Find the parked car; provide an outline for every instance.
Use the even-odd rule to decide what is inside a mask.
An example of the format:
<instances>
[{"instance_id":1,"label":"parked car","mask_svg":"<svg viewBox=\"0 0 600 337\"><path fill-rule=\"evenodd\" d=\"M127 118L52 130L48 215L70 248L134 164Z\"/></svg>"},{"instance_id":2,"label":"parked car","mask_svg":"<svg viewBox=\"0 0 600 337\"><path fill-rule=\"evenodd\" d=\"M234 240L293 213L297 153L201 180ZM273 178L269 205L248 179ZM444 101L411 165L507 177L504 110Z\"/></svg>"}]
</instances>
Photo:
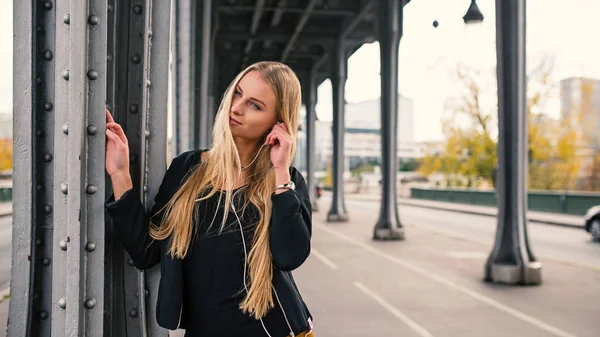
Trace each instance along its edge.
<instances>
[{"instance_id":1,"label":"parked car","mask_svg":"<svg viewBox=\"0 0 600 337\"><path fill-rule=\"evenodd\" d=\"M584 217L585 221L585 230L590 233L595 241L600 241L600 205L597 205L590 208L586 213Z\"/></svg>"}]
</instances>

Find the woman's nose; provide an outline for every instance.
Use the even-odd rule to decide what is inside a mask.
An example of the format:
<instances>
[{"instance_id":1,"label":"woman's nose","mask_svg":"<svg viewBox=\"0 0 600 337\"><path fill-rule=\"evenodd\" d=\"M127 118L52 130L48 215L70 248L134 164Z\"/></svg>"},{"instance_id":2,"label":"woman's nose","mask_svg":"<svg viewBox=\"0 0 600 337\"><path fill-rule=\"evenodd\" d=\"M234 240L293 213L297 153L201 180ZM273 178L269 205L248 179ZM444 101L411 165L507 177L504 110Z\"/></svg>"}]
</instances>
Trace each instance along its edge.
<instances>
[{"instance_id":1,"label":"woman's nose","mask_svg":"<svg viewBox=\"0 0 600 337\"><path fill-rule=\"evenodd\" d=\"M232 102L231 110L233 114L240 115L244 112L243 111L239 100L235 102Z\"/></svg>"}]
</instances>

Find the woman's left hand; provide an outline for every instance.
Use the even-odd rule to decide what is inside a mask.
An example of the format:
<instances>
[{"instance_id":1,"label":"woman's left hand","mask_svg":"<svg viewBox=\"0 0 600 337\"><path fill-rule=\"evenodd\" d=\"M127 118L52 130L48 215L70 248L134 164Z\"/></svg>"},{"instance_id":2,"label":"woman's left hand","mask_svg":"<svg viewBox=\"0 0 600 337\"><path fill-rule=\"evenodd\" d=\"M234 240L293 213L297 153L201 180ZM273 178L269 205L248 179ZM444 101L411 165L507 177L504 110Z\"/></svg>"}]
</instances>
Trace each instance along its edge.
<instances>
[{"instance_id":1,"label":"woman's left hand","mask_svg":"<svg viewBox=\"0 0 600 337\"><path fill-rule=\"evenodd\" d=\"M292 138L285 124L282 122L276 124L266 138L265 144L271 145L270 158L275 169L289 169L291 162L290 156L292 145Z\"/></svg>"}]
</instances>

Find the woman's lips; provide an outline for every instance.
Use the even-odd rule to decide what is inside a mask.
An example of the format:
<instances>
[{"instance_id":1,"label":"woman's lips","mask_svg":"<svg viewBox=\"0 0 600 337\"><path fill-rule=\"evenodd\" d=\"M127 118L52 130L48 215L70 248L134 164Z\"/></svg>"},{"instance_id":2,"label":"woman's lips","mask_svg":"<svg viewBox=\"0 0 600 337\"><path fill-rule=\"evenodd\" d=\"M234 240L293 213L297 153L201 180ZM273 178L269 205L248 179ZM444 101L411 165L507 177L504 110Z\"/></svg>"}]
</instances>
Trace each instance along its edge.
<instances>
[{"instance_id":1,"label":"woman's lips","mask_svg":"<svg viewBox=\"0 0 600 337\"><path fill-rule=\"evenodd\" d=\"M233 118L231 116L230 118L230 124L235 125L241 125L243 124Z\"/></svg>"}]
</instances>

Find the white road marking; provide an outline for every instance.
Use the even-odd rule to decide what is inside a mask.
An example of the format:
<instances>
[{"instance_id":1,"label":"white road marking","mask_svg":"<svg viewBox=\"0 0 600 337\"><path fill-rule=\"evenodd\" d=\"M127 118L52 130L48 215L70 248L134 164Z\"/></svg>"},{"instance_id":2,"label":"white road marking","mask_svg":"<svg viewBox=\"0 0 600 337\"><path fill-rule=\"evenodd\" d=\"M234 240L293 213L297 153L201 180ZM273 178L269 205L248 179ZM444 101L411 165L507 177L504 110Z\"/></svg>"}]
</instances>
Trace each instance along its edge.
<instances>
[{"instance_id":1,"label":"white road marking","mask_svg":"<svg viewBox=\"0 0 600 337\"><path fill-rule=\"evenodd\" d=\"M416 266L400 258L390 255L362 242L360 242L325 226L319 224L313 223L313 227L315 227L365 250L398 265L403 267L432 280L445 285L450 288L454 289L479 301L489 305L516 318L531 324L556 336L565 337L576 337L576 336L515 309L508 306L489 297L455 283L443 277L430 272L422 268Z\"/></svg>"},{"instance_id":2,"label":"white road marking","mask_svg":"<svg viewBox=\"0 0 600 337\"><path fill-rule=\"evenodd\" d=\"M311 248L311 255L313 255L317 258L323 263L328 266L332 269L335 270L339 269L337 265L334 263L328 258L313 248Z\"/></svg>"},{"instance_id":3,"label":"white road marking","mask_svg":"<svg viewBox=\"0 0 600 337\"><path fill-rule=\"evenodd\" d=\"M422 326L413 320L403 313L398 309L383 299L378 295L359 282L354 282L354 285L378 303L393 315L399 319L422 337L435 337Z\"/></svg>"}]
</instances>

